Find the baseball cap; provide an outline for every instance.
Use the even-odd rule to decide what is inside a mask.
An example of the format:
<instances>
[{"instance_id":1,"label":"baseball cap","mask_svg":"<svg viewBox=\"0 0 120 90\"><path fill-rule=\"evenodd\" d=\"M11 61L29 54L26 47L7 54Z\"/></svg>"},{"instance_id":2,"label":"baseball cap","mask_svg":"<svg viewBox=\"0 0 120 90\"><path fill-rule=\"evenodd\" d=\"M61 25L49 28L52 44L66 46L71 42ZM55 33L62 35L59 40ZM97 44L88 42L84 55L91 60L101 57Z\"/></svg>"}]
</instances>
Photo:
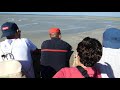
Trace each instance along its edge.
<instances>
[{"instance_id":1,"label":"baseball cap","mask_svg":"<svg viewBox=\"0 0 120 90\"><path fill-rule=\"evenodd\" d=\"M17 29L19 29L16 23L12 22L8 22L4 23L1 27L2 34L1 38L4 37L14 35L16 33Z\"/></svg>"},{"instance_id":2,"label":"baseball cap","mask_svg":"<svg viewBox=\"0 0 120 90\"><path fill-rule=\"evenodd\" d=\"M60 29L58 28L50 28L49 30L49 34L56 33L60 33Z\"/></svg>"},{"instance_id":3,"label":"baseball cap","mask_svg":"<svg viewBox=\"0 0 120 90\"><path fill-rule=\"evenodd\" d=\"M120 48L120 29L114 28L108 28L110 29L106 29L106 30L103 34L103 47L116 49Z\"/></svg>"}]
</instances>

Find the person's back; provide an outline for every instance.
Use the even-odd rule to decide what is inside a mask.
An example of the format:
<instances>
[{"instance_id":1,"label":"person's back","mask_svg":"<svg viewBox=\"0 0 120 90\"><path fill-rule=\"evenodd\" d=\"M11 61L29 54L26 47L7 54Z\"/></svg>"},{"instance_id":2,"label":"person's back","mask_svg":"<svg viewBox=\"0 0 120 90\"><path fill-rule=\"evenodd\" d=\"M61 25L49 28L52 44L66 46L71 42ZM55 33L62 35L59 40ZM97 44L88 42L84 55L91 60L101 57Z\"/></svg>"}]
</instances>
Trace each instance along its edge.
<instances>
[{"instance_id":1,"label":"person's back","mask_svg":"<svg viewBox=\"0 0 120 90\"><path fill-rule=\"evenodd\" d=\"M54 69L55 71L55 72L59 70L64 67L69 67L69 61L72 47L66 42L62 40L61 41L60 34L60 30L57 28L52 28L52 30L51 28L49 32L51 39L52 40L47 40L42 43L41 48L41 58L40 62L41 60L41 65L48 66ZM58 32L56 31L53 30L58 30Z\"/></svg>"},{"instance_id":2,"label":"person's back","mask_svg":"<svg viewBox=\"0 0 120 90\"><path fill-rule=\"evenodd\" d=\"M55 74L53 78L85 78L84 74L83 76L82 73L75 67L72 67L68 68L63 68L56 74ZM89 68L84 69L86 70L88 75L90 76L88 77L95 78L101 78L101 73L97 70L94 68L89 67Z\"/></svg>"},{"instance_id":3,"label":"person's back","mask_svg":"<svg viewBox=\"0 0 120 90\"><path fill-rule=\"evenodd\" d=\"M77 52L75 56L74 54L74 59L73 66L75 67L65 68L67 67L63 68L56 73L53 77L54 78L86 78L90 77L95 78L101 78L101 74L98 69L93 66L100 60L100 59L102 55L102 47L101 43L97 40L93 38L91 38L87 37L83 39L78 45L77 50L76 48Z\"/></svg>"},{"instance_id":4,"label":"person's back","mask_svg":"<svg viewBox=\"0 0 120 90\"><path fill-rule=\"evenodd\" d=\"M44 65L53 67L57 72L59 70L63 67L68 66L69 67L68 52L70 51L68 51L70 48L69 44L68 44L62 40L61 40L58 38L53 38L50 40L44 41L41 48L42 49L41 56L41 64ZM46 52L43 50L47 50L47 49L52 50L50 51ZM52 51L53 50L53 53Z\"/></svg>"},{"instance_id":5,"label":"person's back","mask_svg":"<svg viewBox=\"0 0 120 90\"><path fill-rule=\"evenodd\" d=\"M20 62L22 65L22 69L27 78L34 78L35 76L34 77L33 62L31 56L31 51L37 50L36 49L37 47L29 40L25 38L20 38L20 35L18 27L16 29L14 25L18 26L16 24L11 22L6 22L8 23L3 24L1 29L2 29L3 34L2 37L7 37L7 39L1 42L0 43L0 55L1 55L0 59L1 63L3 60L8 60L6 59L10 60L11 59L20 61ZM14 33L13 31L14 29Z\"/></svg>"},{"instance_id":6,"label":"person's back","mask_svg":"<svg viewBox=\"0 0 120 90\"><path fill-rule=\"evenodd\" d=\"M110 28L106 30L103 34L103 54L101 59L97 65L96 65L99 69L100 67L101 74L103 78L120 78L120 73L119 75L120 71L119 72L120 68L120 30L116 28Z\"/></svg>"}]
</instances>

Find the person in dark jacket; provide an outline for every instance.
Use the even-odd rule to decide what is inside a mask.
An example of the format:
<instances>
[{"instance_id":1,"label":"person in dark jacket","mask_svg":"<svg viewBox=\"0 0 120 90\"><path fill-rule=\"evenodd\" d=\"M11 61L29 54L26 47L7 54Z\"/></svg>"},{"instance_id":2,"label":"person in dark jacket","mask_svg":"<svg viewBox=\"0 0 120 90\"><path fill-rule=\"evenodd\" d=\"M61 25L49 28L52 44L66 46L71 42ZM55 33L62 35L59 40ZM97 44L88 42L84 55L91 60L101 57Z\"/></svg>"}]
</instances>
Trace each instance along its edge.
<instances>
[{"instance_id":1,"label":"person in dark jacket","mask_svg":"<svg viewBox=\"0 0 120 90\"><path fill-rule=\"evenodd\" d=\"M69 60L72 53L72 46L66 42L62 40L61 39L61 32L59 28L52 28L49 30L49 34L51 39L49 40L44 41L41 46L41 61L40 59L41 63L41 74L42 78L50 78L58 71L62 68L65 67L69 67Z\"/></svg>"}]
</instances>

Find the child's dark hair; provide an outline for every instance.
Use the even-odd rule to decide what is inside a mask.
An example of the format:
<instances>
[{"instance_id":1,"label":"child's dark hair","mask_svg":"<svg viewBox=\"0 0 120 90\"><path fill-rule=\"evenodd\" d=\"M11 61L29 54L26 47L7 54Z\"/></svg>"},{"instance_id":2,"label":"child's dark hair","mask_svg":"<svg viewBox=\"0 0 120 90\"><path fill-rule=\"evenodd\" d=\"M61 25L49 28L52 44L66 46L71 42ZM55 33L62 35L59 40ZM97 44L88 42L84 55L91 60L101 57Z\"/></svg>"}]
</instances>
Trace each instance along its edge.
<instances>
[{"instance_id":1,"label":"child's dark hair","mask_svg":"<svg viewBox=\"0 0 120 90\"><path fill-rule=\"evenodd\" d=\"M102 46L100 42L96 39L94 38L87 37L85 38L78 44L77 51L80 58L80 62L85 66L87 67L91 67L95 65L94 64L98 62L101 58L102 54Z\"/></svg>"}]
</instances>

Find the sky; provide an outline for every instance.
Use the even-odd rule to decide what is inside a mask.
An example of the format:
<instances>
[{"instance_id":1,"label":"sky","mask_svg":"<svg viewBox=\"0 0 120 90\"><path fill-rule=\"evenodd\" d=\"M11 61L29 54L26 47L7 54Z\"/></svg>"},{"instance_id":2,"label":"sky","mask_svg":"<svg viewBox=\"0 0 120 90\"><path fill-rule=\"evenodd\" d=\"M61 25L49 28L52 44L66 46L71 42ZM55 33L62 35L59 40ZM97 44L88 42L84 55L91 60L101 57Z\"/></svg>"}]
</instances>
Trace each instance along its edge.
<instances>
[{"instance_id":1,"label":"sky","mask_svg":"<svg viewBox=\"0 0 120 90\"><path fill-rule=\"evenodd\" d=\"M120 12L0 12L0 14L4 13L5 14L35 14L46 15L44 14L51 15L82 15L95 16L109 16L116 17L120 17Z\"/></svg>"}]
</instances>

